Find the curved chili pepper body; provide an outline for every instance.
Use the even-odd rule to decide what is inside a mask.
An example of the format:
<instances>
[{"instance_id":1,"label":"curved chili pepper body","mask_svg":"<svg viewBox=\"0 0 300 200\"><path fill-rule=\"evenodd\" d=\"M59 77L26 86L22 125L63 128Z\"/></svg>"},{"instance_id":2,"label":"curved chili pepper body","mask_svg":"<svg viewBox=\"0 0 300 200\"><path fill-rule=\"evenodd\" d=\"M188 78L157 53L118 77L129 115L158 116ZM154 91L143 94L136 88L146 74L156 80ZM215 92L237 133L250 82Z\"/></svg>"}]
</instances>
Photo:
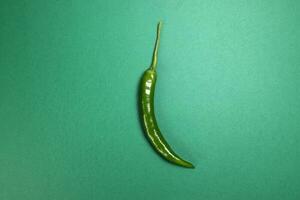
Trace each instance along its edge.
<instances>
[{"instance_id":1,"label":"curved chili pepper body","mask_svg":"<svg viewBox=\"0 0 300 200\"><path fill-rule=\"evenodd\" d=\"M145 71L143 75L140 83L139 100L140 111L142 123L146 136L149 141L157 152L165 159L174 164L184 167L191 168L195 168L192 164L184 160L177 155L171 148L162 135L157 124L154 111L154 97L156 81L157 77L156 73L157 57L157 52L159 40L161 24L159 22L157 32L157 37L154 50L152 62L150 68Z\"/></svg>"}]
</instances>

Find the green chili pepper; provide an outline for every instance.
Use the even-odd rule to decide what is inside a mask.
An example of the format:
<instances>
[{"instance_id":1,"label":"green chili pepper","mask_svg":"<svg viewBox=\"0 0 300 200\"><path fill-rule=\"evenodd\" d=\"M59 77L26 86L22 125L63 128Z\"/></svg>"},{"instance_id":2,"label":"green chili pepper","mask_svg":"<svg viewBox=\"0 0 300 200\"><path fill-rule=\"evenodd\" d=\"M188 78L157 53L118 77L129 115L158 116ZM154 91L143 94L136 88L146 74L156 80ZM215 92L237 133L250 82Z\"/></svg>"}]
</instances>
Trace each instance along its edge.
<instances>
[{"instance_id":1,"label":"green chili pepper","mask_svg":"<svg viewBox=\"0 0 300 200\"><path fill-rule=\"evenodd\" d=\"M160 40L160 32L162 24L160 21L157 26L157 34L153 53L152 62L149 68L144 73L141 79L140 85L139 98L139 103L141 119L142 125L144 129L147 138L157 152L161 156L168 161L172 163L183 167L190 168L195 168L192 164L184 160L177 155L171 148L162 135L157 124L154 111L154 95L157 75L156 72L157 60L158 48Z\"/></svg>"}]
</instances>

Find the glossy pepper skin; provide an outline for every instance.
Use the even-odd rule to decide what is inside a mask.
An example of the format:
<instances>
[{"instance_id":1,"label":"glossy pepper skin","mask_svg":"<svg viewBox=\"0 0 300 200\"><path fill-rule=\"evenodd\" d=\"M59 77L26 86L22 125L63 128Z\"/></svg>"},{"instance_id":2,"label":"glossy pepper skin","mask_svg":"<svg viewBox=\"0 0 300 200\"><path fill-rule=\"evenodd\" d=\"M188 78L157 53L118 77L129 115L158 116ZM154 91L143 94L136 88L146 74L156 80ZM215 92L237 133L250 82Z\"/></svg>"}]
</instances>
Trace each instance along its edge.
<instances>
[{"instance_id":1,"label":"glossy pepper skin","mask_svg":"<svg viewBox=\"0 0 300 200\"><path fill-rule=\"evenodd\" d=\"M154 111L154 98L155 88L157 76L156 70L157 62L157 55L160 38L160 32L162 24L163 23L159 22L157 28L157 34L154 51L153 53L152 62L149 68L144 73L141 79L139 91L139 99L140 115L143 128L146 136L149 141L158 154L168 161L176 165L188 168L195 168L190 162L186 161L181 158L174 152L161 133L157 124L157 123Z\"/></svg>"}]
</instances>

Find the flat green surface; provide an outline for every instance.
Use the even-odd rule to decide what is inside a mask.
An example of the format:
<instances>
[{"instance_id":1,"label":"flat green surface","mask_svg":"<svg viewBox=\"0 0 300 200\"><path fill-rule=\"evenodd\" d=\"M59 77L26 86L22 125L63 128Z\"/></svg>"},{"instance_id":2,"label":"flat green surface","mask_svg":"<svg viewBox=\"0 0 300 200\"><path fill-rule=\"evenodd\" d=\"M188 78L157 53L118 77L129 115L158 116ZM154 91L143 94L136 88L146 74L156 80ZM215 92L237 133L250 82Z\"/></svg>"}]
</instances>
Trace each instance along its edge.
<instances>
[{"instance_id":1,"label":"flat green surface","mask_svg":"<svg viewBox=\"0 0 300 200\"><path fill-rule=\"evenodd\" d=\"M76 1L6 1L0 2L0 200L100 200L125 200L129 199L158 200L196 199L215 200L300 200L300 27L300 1L295 0L211 1L190 0L182 1L161 0L151 1L98 0ZM155 101L158 122L167 140L178 154L196 165L196 169L192 170L174 166L164 161L151 149L140 128L137 110L137 86L141 74L150 63L155 36L156 24L160 20L164 21L158 67L158 78Z\"/></svg>"}]
</instances>

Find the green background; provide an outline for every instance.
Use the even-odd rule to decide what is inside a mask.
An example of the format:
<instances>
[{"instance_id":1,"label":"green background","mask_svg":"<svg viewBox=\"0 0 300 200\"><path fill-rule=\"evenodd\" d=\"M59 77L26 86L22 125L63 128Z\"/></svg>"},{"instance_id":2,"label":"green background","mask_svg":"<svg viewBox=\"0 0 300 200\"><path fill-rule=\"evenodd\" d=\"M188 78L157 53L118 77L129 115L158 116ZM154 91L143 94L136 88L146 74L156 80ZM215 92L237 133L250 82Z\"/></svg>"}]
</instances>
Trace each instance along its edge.
<instances>
[{"instance_id":1,"label":"green background","mask_svg":"<svg viewBox=\"0 0 300 200\"><path fill-rule=\"evenodd\" d=\"M0 200L31 200L132 199L160 199L251 200L255 199L300 200L300 53L300 0L255 0L251 1L239 0L137 1L112 0L32 1L1 1L0 8ZM155 101L157 118L162 131L170 144L179 155L197 165L194 170L177 167L162 160L152 149L141 131L137 110L137 85L142 72L149 66L155 37L156 24L161 19L164 23L159 54L158 77Z\"/></svg>"}]
</instances>

